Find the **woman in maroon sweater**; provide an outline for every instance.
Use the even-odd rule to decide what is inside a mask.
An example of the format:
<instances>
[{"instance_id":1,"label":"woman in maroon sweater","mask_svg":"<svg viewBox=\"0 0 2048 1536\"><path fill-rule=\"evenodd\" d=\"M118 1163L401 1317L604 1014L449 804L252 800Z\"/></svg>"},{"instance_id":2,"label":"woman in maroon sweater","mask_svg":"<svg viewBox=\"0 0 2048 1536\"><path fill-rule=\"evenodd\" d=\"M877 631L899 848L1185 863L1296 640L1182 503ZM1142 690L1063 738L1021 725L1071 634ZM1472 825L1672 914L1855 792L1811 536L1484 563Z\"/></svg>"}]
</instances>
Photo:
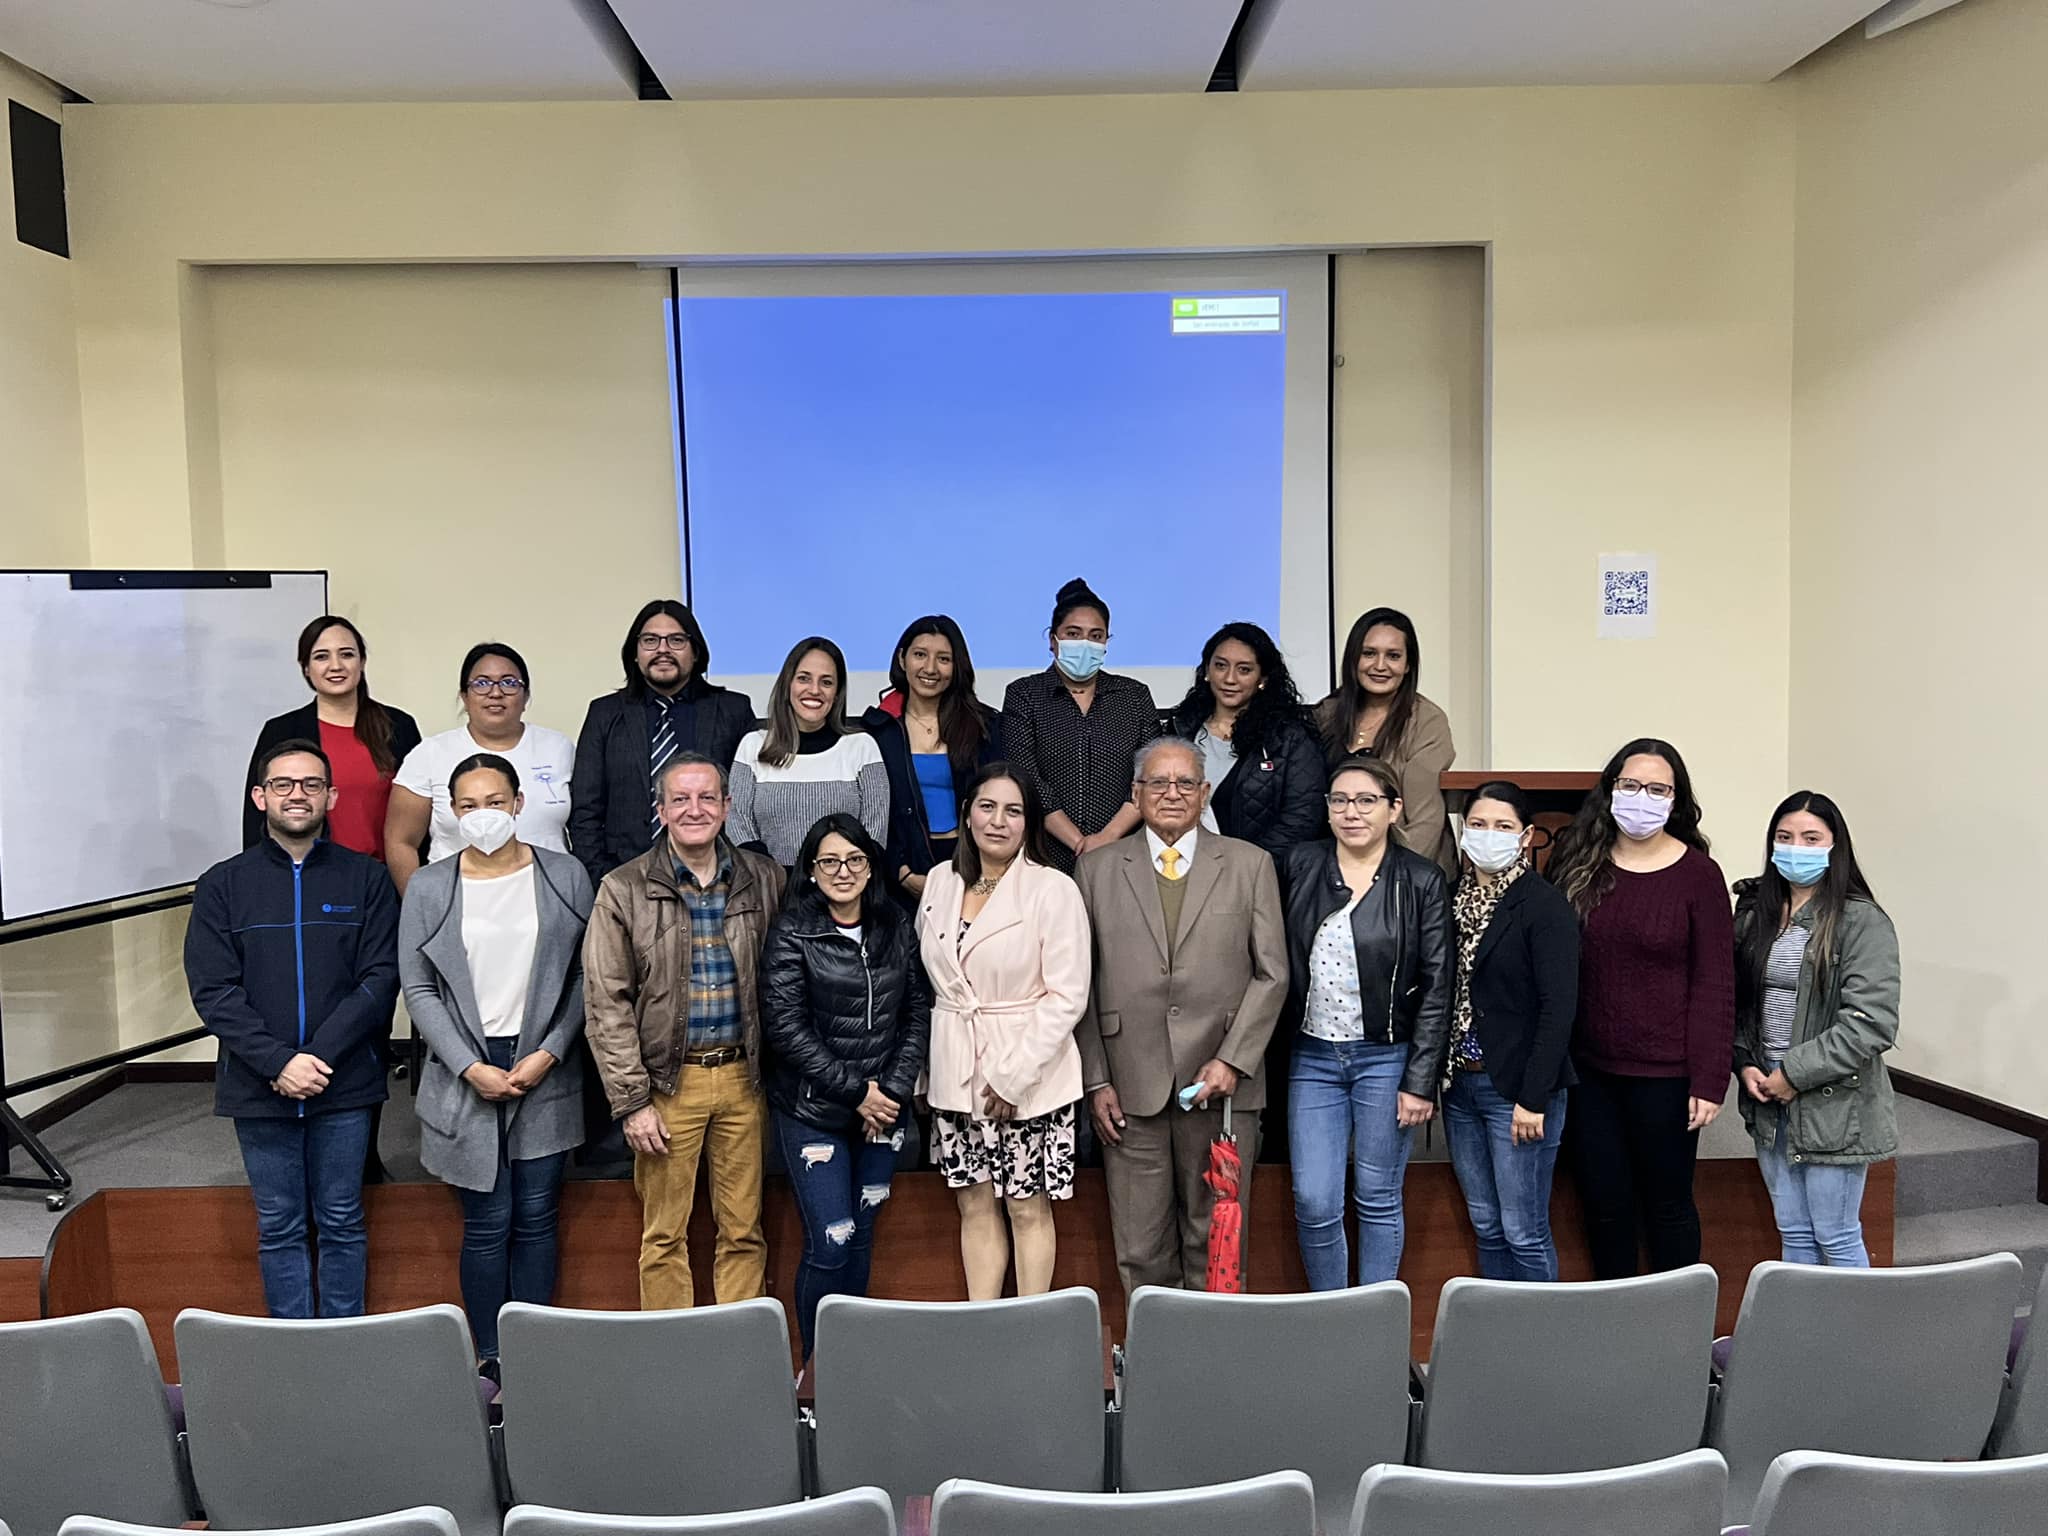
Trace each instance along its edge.
<instances>
[{"instance_id":1,"label":"woman in maroon sweater","mask_svg":"<svg viewBox=\"0 0 2048 1536\"><path fill-rule=\"evenodd\" d=\"M1637 1274L1638 1215L1653 1272L1698 1263L1702 1237L1692 1189L1698 1133L1719 1113L1731 1076L1734 1021L1733 929L1729 895L1721 870L1710 857L1688 771L1676 749L1663 741L1639 738L1616 753L1558 845L1547 871L1582 921L1581 976L1572 1054L1581 1080L1571 1093L1568 1141L1579 1184L1596 1279Z\"/></svg>"}]
</instances>

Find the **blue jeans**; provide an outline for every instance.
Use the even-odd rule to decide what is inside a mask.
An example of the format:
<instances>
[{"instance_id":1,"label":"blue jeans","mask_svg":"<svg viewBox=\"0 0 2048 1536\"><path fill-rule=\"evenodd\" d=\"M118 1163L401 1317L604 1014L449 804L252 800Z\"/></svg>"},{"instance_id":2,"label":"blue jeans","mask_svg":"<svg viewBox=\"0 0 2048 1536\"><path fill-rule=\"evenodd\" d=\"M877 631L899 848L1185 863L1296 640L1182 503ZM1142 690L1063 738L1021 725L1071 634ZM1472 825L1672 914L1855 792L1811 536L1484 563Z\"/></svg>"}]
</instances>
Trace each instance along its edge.
<instances>
[{"instance_id":1,"label":"blue jeans","mask_svg":"<svg viewBox=\"0 0 2048 1536\"><path fill-rule=\"evenodd\" d=\"M812 1354L817 1307L822 1297L833 1294L864 1296L868 1287L874 1226L882 1205L887 1201L903 1135L901 1121L888 1140L869 1142L860 1126L849 1132L824 1131L778 1112L772 1114L774 1130L798 1206L804 1234L804 1250L796 1273L795 1300L804 1359Z\"/></svg>"},{"instance_id":2,"label":"blue jeans","mask_svg":"<svg viewBox=\"0 0 2048 1536\"><path fill-rule=\"evenodd\" d=\"M1553 1177L1565 1116L1567 1093L1558 1089L1545 1105L1543 1140L1515 1146L1510 1135L1514 1104L1499 1094L1486 1070L1455 1070L1441 1102L1448 1149L1476 1233L1480 1275L1493 1280L1556 1281L1559 1268L1549 1220Z\"/></svg>"},{"instance_id":3,"label":"blue jeans","mask_svg":"<svg viewBox=\"0 0 2048 1536\"><path fill-rule=\"evenodd\" d=\"M461 1292L477 1351L484 1360L498 1356L498 1313L507 1300L546 1305L553 1299L558 1267L558 1207L568 1152L529 1159L509 1160L503 1106L499 1106L498 1177L489 1193L458 1190L464 1215L464 1235L459 1264ZM486 1041L491 1063L508 1071L516 1058L516 1037L496 1037Z\"/></svg>"},{"instance_id":4,"label":"blue jeans","mask_svg":"<svg viewBox=\"0 0 2048 1536\"><path fill-rule=\"evenodd\" d=\"M1848 1268L1869 1268L1870 1262L1860 1223L1860 1207L1867 1175L1867 1165L1833 1165L1791 1161L1786 1147L1787 1116L1781 1108L1774 1142L1758 1146L1758 1163L1772 1201L1785 1262Z\"/></svg>"},{"instance_id":5,"label":"blue jeans","mask_svg":"<svg viewBox=\"0 0 2048 1536\"><path fill-rule=\"evenodd\" d=\"M1404 1243L1403 1188L1413 1131L1397 1126L1397 1094L1410 1057L1407 1043L1331 1042L1304 1034L1295 1039L1290 1074L1289 1140L1298 1240L1309 1285L1316 1292L1350 1285L1344 1210L1347 1171L1351 1177L1359 1235L1358 1284L1394 1279Z\"/></svg>"},{"instance_id":6,"label":"blue jeans","mask_svg":"<svg viewBox=\"0 0 2048 1536\"><path fill-rule=\"evenodd\" d=\"M269 1315L280 1318L315 1317L313 1253L308 1244L309 1226L318 1236L318 1317L352 1317L364 1313L367 1241L362 1199L362 1179L372 1126L370 1107L284 1118L236 1118L235 1127L257 1212L259 1264Z\"/></svg>"}]
</instances>

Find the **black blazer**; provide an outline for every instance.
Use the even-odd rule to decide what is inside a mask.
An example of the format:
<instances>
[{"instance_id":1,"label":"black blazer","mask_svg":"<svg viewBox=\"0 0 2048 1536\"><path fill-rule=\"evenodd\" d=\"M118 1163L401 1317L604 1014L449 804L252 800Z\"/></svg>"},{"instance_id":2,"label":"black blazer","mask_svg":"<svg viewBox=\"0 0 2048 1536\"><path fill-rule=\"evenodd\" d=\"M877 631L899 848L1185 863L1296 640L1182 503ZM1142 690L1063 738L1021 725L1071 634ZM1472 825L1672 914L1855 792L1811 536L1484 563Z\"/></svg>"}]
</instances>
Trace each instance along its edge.
<instances>
[{"instance_id":1,"label":"black blazer","mask_svg":"<svg viewBox=\"0 0 2048 1536\"><path fill-rule=\"evenodd\" d=\"M1580 929L1567 899L1543 877L1531 870L1516 880L1502 896L1475 953L1470 984L1474 1028L1489 1077L1499 1094L1533 1113L1544 1113L1551 1094L1578 1081L1567 1054L1576 1009L1579 972Z\"/></svg>"},{"instance_id":2,"label":"black blazer","mask_svg":"<svg viewBox=\"0 0 2048 1536\"><path fill-rule=\"evenodd\" d=\"M646 853L652 843L652 795L646 703L622 689L592 701L578 736L568 826L571 848L598 886L605 874ZM685 691L695 710L694 740L690 750L711 758L729 772L740 741L755 725L753 705L746 695L697 679Z\"/></svg>"},{"instance_id":3,"label":"black blazer","mask_svg":"<svg viewBox=\"0 0 2048 1536\"><path fill-rule=\"evenodd\" d=\"M879 747L889 776L891 800L889 831L886 850L888 883L910 907L917 904L897 886L897 873L906 866L914 874L926 874L935 863L930 843L931 834L922 789L918 783L907 737L900 718L875 705L866 711L860 721ZM977 760L977 767L1003 759L1003 718L992 709L978 703L986 733ZM955 784L956 794L966 786Z\"/></svg>"},{"instance_id":4,"label":"black blazer","mask_svg":"<svg viewBox=\"0 0 2048 1536\"><path fill-rule=\"evenodd\" d=\"M248 793L256 780L258 763L263 752L277 743L297 738L319 743L320 736L316 701L310 701L302 707L267 720L259 733L243 786L242 800L244 848L251 848L266 838L264 814L255 807ZM394 770L421 741L421 733L413 717L406 712L380 700L391 721Z\"/></svg>"}]
</instances>

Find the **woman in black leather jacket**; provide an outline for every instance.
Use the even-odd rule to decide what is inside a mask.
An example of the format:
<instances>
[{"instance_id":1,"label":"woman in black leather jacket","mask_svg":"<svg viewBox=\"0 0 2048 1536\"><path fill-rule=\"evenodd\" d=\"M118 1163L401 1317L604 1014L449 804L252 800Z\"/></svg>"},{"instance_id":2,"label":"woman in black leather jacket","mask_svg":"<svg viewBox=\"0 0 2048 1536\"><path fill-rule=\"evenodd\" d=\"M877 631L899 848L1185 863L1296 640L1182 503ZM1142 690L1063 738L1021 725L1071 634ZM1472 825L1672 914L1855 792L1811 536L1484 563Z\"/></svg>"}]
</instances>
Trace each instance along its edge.
<instances>
[{"instance_id":1,"label":"woman in black leather jacket","mask_svg":"<svg viewBox=\"0 0 2048 1536\"><path fill-rule=\"evenodd\" d=\"M1402 1190L1414 1127L1432 1118L1446 1043L1452 984L1449 906L1441 868L1390 838L1401 809L1398 779L1377 759L1350 759L1333 773L1327 799L1331 840L1299 844L1284 856L1282 868L1290 962L1290 1015L1301 1020L1291 1065L1289 1135L1298 1237L1310 1288L1323 1291L1350 1285L1350 1259L1343 1221L1347 1172L1351 1177L1359 1231L1358 1284L1389 1280L1397 1274L1404 1238Z\"/></svg>"},{"instance_id":2,"label":"woman in black leather jacket","mask_svg":"<svg viewBox=\"0 0 2048 1536\"><path fill-rule=\"evenodd\" d=\"M1166 722L1168 730L1195 743L1203 757L1211 794L1203 823L1206 829L1256 844L1278 860L1292 844L1325 836L1326 767L1322 749L1278 646L1261 626L1235 621L1223 626L1206 642L1193 685Z\"/></svg>"},{"instance_id":3,"label":"woman in black leather jacket","mask_svg":"<svg viewBox=\"0 0 2048 1536\"><path fill-rule=\"evenodd\" d=\"M887 895L883 851L856 818L841 812L817 821L802 844L785 901L766 938L761 965L765 1082L775 1130L800 1211L805 1245L796 1280L796 1306L804 1354L810 1355L818 1301L824 1294L866 1294L874 1223L890 1191L909 1100L923 1068L928 1044L931 996L912 921Z\"/></svg>"}]
</instances>

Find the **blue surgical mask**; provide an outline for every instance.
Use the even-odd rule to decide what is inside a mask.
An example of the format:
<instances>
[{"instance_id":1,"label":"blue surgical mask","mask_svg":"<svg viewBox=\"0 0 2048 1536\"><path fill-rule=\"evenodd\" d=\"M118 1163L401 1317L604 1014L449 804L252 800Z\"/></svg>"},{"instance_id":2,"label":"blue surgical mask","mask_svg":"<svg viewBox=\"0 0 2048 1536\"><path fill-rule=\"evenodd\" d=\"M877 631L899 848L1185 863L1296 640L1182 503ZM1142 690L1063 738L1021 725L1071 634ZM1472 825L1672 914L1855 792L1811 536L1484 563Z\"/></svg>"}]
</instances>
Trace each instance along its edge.
<instances>
[{"instance_id":1,"label":"blue surgical mask","mask_svg":"<svg viewBox=\"0 0 2048 1536\"><path fill-rule=\"evenodd\" d=\"M1094 676L1101 668L1106 657L1106 643L1091 640L1059 639L1057 643L1057 663L1061 672L1076 682L1086 681Z\"/></svg>"},{"instance_id":2,"label":"blue surgical mask","mask_svg":"<svg viewBox=\"0 0 2048 1536\"><path fill-rule=\"evenodd\" d=\"M1795 887L1807 887L1817 884L1824 876L1829 865L1831 848L1780 844L1774 846L1771 857L1773 865L1784 878Z\"/></svg>"}]
</instances>

